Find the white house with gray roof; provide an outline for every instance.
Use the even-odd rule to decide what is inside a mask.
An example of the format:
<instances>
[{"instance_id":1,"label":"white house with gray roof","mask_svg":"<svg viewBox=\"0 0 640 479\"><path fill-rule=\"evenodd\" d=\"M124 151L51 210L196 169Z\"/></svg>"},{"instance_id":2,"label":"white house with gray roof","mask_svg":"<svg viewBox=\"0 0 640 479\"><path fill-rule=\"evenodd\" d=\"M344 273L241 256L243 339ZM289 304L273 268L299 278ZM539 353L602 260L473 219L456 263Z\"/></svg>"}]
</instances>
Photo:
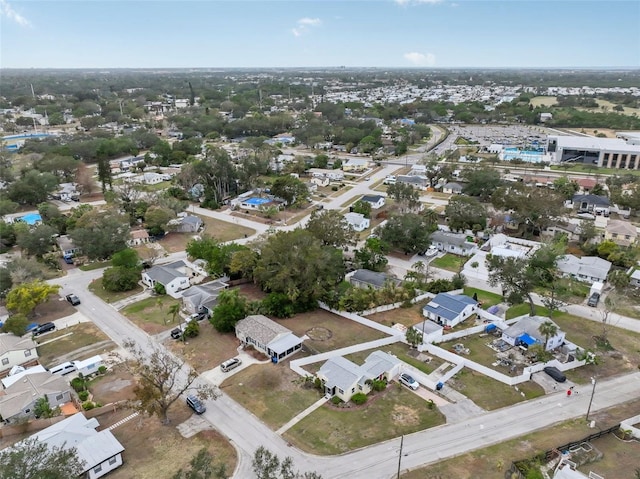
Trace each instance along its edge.
<instances>
[{"instance_id":1,"label":"white house with gray roof","mask_svg":"<svg viewBox=\"0 0 640 479\"><path fill-rule=\"evenodd\" d=\"M36 345L31 336L20 337L10 333L0 333L0 377L5 377L14 366L27 366L37 364L38 355Z\"/></svg>"},{"instance_id":2,"label":"white house with gray roof","mask_svg":"<svg viewBox=\"0 0 640 479\"><path fill-rule=\"evenodd\" d=\"M357 232L361 232L370 227L370 220L360 213L351 212L344 215L344 216L350 226Z\"/></svg>"},{"instance_id":3,"label":"white house with gray roof","mask_svg":"<svg viewBox=\"0 0 640 479\"><path fill-rule=\"evenodd\" d=\"M423 315L438 324L448 328L453 327L462 322L478 310L478 302L469 296L463 295L456 295L448 293L438 293L423 309Z\"/></svg>"},{"instance_id":4,"label":"white house with gray roof","mask_svg":"<svg viewBox=\"0 0 640 479\"><path fill-rule=\"evenodd\" d=\"M322 366L316 375L321 381L324 387L325 394L338 397L347 403L355 393L360 393L368 394L372 388L371 381L376 380L390 381L399 374L402 363L397 357L381 351L373 351L365 360L364 364L358 365L341 356L329 359Z\"/></svg>"},{"instance_id":5,"label":"white house with gray roof","mask_svg":"<svg viewBox=\"0 0 640 479\"><path fill-rule=\"evenodd\" d=\"M75 448L76 457L82 465L82 473L79 477L91 479L96 479L119 467L123 464L122 455L124 448L115 437L110 430L106 429L100 431L96 430L100 425L96 418L87 419L82 413L78 413L34 434L30 438L46 444L51 448L55 447L65 449Z\"/></svg>"},{"instance_id":6,"label":"white house with gray roof","mask_svg":"<svg viewBox=\"0 0 640 479\"><path fill-rule=\"evenodd\" d=\"M467 236L464 234L441 231L436 231L430 235L431 244L441 251L461 256L471 256L479 249L475 243L467 241Z\"/></svg>"},{"instance_id":7,"label":"white house with gray roof","mask_svg":"<svg viewBox=\"0 0 640 479\"><path fill-rule=\"evenodd\" d=\"M18 373L22 375L20 380L14 382L3 390L4 394L0 396L0 415L5 423L14 423L26 418L34 416L36 401L46 396L51 409L71 401L71 389L68 382L62 377L47 371L30 374Z\"/></svg>"},{"instance_id":8,"label":"white house with gray roof","mask_svg":"<svg viewBox=\"0 0 640 479\"><path fill-rule=\"evenodd\" d=\"M186 263L183 261L177 261L163 266L157 265L141 273L143 283L150 288L154 288L157 283L164 287L167 294L174 298L181 297L180 291L190 287L189 277L186 270Z\"/></svg>"},{"instance_id":9,"label":"white house with gray roof","mask_svg":"<svg viewBox=\"0 0 640 479\"><path fill-rule=\"evenodd\" d=\"M544 346L546 351L554 349L562 345L565 340L566 333L562 331L550 318L538 316L522 316L520 320L508 328L502 331L502 340L513 346L523 345L527 347L536 344L540 344ZM548 338L548 340L545 345L545 337L540 331L540 326L546 322L550 322L557 327L557 331L555 335Z\"/></svg>"},{"instance_id":10,"label":"white house with gray roof","mask_svg":"<svg viewBox=\"0 0 640 479\"><path fill-rule=\"evenodd\" d=\"M172 231L183 233L197 233L202 227L204 223L203 223L202 219L197 216L185 214L169 221L168 226Z\"/></svg>"},{"instance_id":11,"label":"white house with gray roof","mask_svg":"<svg viewBox=\"0 0 640 479\"><path fill-rule=\"evenodd\" d=\"M182 292L182 299L183 307L189 314L205 312L210 316L213 314L213 310L217 304L217 299L220 293L229 287L227 282L230 278L224 277L204 284L194 285L190 287Z\"/></svg>"},{"instance_id":12,"label":"white house with gray roof","mask_svg":"<svg viewBox=\"0 0 640 479\"><path fill-rule=\"evenodd\" d=\"M578 257L570 254L566 254L558 259L555 266L562 275L571 277L583 282L605 282L612 266L611 262L595 256Z\"/></svg>"},{"instance_id":13,"label":"white house with gray roof","mask_svg":"<svg viewBox=\"0 0 640 479\"><path fill-rule=\"evenodd\" d=\"M385 197L381 195L365 195L359 200L365 203L369 203L370 204L372 209L378 209L382 208L385 204Z\"/></svg>"},{"instance_id":14,"label":"white house with gray roof","mask_svg":"<svg viewBox=\"0 0 640 479\"><path fill-rule=\"evenodd\" d=\"M288 329L272 320L262 315L251 315L239 321L235 327L236 337L246 346L252 346L259 351L270 357L273 363L277 363L301 349L303 340L295 335Z\"/></svg>"},{"instance_id":15,"label":"white house with gray roof","mask_svg":"<svg viewBox=\"0 0 640 479\"><path fill-rule=\"evenodd\" d=\"M402 281L387 274L364 269L359 269L353 272L349 278L349 282L354 286L364 288L370 287L374 289L382 289L386 284L390 283L396 286L400 285Z\"/></svg>"}]
</instances>

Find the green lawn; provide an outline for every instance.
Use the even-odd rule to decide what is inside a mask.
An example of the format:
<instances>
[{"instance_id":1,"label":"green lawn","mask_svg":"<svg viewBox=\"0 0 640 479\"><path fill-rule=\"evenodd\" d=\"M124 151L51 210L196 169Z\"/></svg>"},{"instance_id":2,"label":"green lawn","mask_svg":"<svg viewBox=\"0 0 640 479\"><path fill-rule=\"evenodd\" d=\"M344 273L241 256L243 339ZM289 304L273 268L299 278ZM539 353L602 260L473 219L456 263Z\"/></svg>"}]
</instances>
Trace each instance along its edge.
<instances>
[{"instance_id":1,"label":"green lawn","mask_svg":"<svg viewBox=\"0 0 640 479\"><path fill-rule=\"evenodd\" d=\"M314 454L327 455L339 454L390 439L440 425L445 423L445 417L435 408L430 410L426 401L412 392L396 383L391 383L383 393L378 393L377 397L369 397L369 401L364 406L358 407L339 409L326 405L318 409L303 419L283 435L285 439L301 449Z\"/></svg>"},{"instance_id":2,"label":"green lawn","mask_svg":"<svg viewBox=\"0 0 640 479\"><path fill-rule=\"evenodd\" d=\"M83 271L89 271L112 266L111 265L111 260L106 260L108 261L103 261L95 262L80 266L78 267Z\"/></svg>"},{"instance_id":3,"label":"green lawn","mask_svg":"<svg viewBox=\"0 0 640 479\"><path fill-rule=\"evenodd\" d=\"M420 361L415 356L417 352L404 343L399 342L379 348L379 350L392 354L402 361L413 366L426 374L430 374L446 361L438 357L432 356L429 362ZM344 356L349 360L357 364L363 364L366 357L376 350L367 350Z\"/></svg>"},{"instance_id":4,"label":"green lawn","mask_svg":"<svg viewBox=\"0 0 640 479\"><path fill-rule=\"evenodd\" d=\"M172 315L169 312L169 308L175 304L180 304L180 301L169 296L165 295L147 298L132 304L126 307L122 310L123 314L149 334L156 334L167 329L175 326ZM178 316L175 321L180 321Z\"/></svg>"},{"instance_id":5,"label":"green lawn","mask_svg":"<svg viewBox=\"0 0 640 479\"><path fill-rule=\"evenodd\" d=\"M494 293L470 287L464 287L464 294L468 296L472 297L477 294L478 299L482 304L483 309L487 310L486 309L503 301L501 295Z\"/></svg>"},{"instance_id":6,"label":"green lawn","mask_svg":"<svg viewBox=\"0 0 640 479\"><path fill-rule=\"evenodd\" d=\"M431 261L431 266L432 266L454 272L459 272L467 260L467 258L462 257L458 256L448 253Z\"/></svg>"},{"instance_id":7,"label":"green lawn","mask_svg":"<svg viewBox=\"0 0 640 479\"><path fill-rule=\"evenodd\" d=\"M223 242L231 241L255 234L255 230L238 224L234 223L232 217L230 217L230 221L223 221L205 216L200 216L205 225L204 232L209 235L215 237L218 241Z\"/></svg>"},{"instance_id":8,"label":"green lawn","mask_svg":"<svg viewBox=\"0 0 640 479\"><path fill-rule=\"evenodd\" d=\"M512 319L524 315L528 315L530 311L529 303L524 303L512 306L506 311L505 315L505 319ZM546 316L550 315L548 309L541 306L535 306L535 310L537 315Z\"/></svg>"},{"instance_id":9,"label":"green lawn","mask_svg":"<svg viewBox=\"0 0 640 479\"><path fill-rule=\"evenodd\" d=\"M105 290L102 284L102 278L97 278L89 285L88 289L93 293L99 297L104 301L108 303L116 302L128 297L142 292L143 290L142 286L137 286L132 290L124 292L112 292Z\"/></svg>"}]
</instances>

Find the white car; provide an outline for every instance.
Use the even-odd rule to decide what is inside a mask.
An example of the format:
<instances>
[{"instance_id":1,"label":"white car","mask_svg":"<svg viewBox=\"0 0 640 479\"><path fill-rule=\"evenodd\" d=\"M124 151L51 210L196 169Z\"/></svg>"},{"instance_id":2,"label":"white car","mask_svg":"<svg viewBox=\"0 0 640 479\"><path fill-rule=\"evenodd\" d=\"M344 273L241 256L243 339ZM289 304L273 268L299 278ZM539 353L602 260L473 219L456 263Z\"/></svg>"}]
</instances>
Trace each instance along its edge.
<instances>
[{"instance_id":1,"label":"white car","mask_svg":"<svg viewBox=\"0 0 640 479\"><path fill-rule=\"evenodd\" d=\"M432 257L438 254L438 250L435 246L431 246L425 251L424 255L428 257Z\"/></svg>"},{"instance_id":2,"label":"white car","mask_svg":"<svg viewBox=\"0 0 640 479\"><path fill-rule=\"evenodd\" d=\"M401 383L413 390L417 390L419 386L419 383L411 376L408 374L404 373L400 375L399 380Z\"/></svg>"}]
</instances>

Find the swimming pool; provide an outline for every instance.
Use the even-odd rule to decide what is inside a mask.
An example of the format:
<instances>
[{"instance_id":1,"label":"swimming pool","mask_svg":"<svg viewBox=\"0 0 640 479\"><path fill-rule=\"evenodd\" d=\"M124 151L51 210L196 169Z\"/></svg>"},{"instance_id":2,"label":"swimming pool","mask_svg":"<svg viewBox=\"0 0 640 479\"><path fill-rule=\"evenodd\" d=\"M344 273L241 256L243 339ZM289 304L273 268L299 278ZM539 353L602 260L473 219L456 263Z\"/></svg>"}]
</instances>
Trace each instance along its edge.
<instances>
[{"instance_id":1,"label":"swimming pool","mask_svg":"<svg viewBox=\"0 0 640 479\"><path fill-rule=\"evenodd\" d=\"M243 201L246 204L257 206L259 206L269 202L271 201L268 199L256 197L251 197Z\"/></svg>"}]
</instances>

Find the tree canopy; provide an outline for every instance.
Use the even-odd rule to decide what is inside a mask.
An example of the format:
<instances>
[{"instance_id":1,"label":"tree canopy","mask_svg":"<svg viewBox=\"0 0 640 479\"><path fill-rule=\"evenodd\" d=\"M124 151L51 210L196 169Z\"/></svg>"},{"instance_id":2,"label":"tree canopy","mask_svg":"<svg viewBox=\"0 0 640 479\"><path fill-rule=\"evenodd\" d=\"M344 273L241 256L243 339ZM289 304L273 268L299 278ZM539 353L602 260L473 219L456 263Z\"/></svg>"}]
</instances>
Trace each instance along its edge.
<instances>
[{"instance_id":1,"label":"tree canopy","mask_svg":"<svg viewBox=\"0 0 640 479\"><path fill-rule=\"evenodd\" d=\"M66 448L55 446L50 447L45 443L34 439L28 438L12 446L0 451L0 479L67 479L79 476L84 468L77 457L75 448Z\"/></svg>"},{"instance_id":2,"label":"tree canopy","mask_svg":"<svg viewBox=\"0 0 640 479\"><path fill-rule=\"evenodd\" d=\"M7 295L6 300L6 306L9 311L27 316L32 313L36 306L47 301L51 294L55 294L60 290L60 285L51 285L36 279L35 281L18 284L11 289Z\"/></svg>"},{"instance_id":3,"label":"tree canopy","mask_svg":"<svg viewBox=\"0 0 640 479\"><path fill-rule=\"evenodd\" d=\"M356 237L356 233L344 216L336 210L317 210L312 213L305 229L310 232L314 237L321 241L323 245L343 248L355 241Z\"/></svg>"}]
</instances>

